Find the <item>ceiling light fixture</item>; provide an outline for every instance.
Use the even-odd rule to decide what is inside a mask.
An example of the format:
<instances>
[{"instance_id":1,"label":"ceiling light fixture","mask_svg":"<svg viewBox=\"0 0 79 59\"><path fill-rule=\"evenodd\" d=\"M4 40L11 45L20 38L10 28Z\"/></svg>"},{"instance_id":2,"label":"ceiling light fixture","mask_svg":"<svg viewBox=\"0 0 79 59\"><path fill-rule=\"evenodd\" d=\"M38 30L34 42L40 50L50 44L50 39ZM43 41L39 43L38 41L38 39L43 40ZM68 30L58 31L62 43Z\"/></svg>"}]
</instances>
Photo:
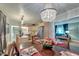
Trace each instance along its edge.
<instances>
[{"instance_id":1,"label":"ceiling light fixture","mask_svg":"<svg viewBox=\"0 0 79 59\"><path fill-rule=\"evenodd\" d=\"M41 16L42 21L47 22L52 22L56 17L57 12L56 9L52 8L52 4L46 4L45 8L42 10L40 14Z\"/></svg>"}]
</instances>

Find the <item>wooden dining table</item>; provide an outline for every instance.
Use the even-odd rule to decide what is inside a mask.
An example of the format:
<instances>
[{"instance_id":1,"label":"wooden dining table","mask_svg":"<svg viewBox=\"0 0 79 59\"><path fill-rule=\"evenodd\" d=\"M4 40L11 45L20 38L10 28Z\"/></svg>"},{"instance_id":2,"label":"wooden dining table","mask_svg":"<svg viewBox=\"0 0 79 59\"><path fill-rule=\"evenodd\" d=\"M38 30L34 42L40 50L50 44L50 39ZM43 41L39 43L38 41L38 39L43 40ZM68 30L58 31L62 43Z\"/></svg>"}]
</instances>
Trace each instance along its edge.
<instances>
[{"instance_id":1,"label":"wooden dining table","mask_svg":"<svg viewBox=\"0 0 79 59\"><path fill-rule=\"evenodd\" d=\"M54 56L55 55L55 51L51 49L45 49L42 47L42 44L40 42L36 41L31 45L34 46L35 49L39 52L35 53L32 55L31 56ZM23 49L20 50L20 53ZM24 49L27 49L27 48L24 48ZM29 47L28 47L29 48Z\"/></svg>"},{"instance_id":2,"label":"wooden dining table","mask_svg":"<svg viewBox=\"0 0 79 59\"><path fill-rule=\"evenodd\" d=\"M32 56L54 56L55 55L55 51L52 49L44 49L42 44L41 40L35 40L34 43L30 42L28 42L24 43L24 45L22 49L20 49L21 42L20 38L18 39L16 39L17 46L19 50L19 54L23 48L24 49L31 47L29 46L34 46L37 50L38 52L33 54Z\"/></svg>"}]
</instances>

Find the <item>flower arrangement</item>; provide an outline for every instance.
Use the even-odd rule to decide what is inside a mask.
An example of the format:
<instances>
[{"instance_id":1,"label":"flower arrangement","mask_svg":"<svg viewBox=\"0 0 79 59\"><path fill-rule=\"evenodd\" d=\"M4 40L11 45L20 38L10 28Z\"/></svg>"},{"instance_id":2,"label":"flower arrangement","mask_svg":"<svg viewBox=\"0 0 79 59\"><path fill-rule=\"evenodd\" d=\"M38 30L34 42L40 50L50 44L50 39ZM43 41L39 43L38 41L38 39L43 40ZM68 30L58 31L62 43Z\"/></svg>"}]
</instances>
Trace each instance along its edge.
<instances>
[{"instance_id":1,"label":"flower arrangement","mask_svg":"<svg viewBox=\"0 0 79 59\"><path fill-rule=\"evenodd\" d=\"M53 48L52 47L53 40L50 38L46 38L43 43L43 48L49 49Z\"/></svg>"}]
</instances>

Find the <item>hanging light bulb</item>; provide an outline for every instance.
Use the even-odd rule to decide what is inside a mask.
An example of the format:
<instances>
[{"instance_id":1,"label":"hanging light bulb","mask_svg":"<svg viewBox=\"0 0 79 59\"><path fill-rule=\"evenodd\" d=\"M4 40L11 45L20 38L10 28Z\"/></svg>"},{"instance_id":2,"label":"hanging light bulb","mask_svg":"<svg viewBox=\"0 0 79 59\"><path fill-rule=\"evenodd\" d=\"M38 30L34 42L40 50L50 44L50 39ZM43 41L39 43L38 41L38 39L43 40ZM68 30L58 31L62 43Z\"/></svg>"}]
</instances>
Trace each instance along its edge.
<instances>
[{"instance_id":1,"label":"hanging light bulb","mask_svg":"<svg viewBox=\"0 0 79 59\"><path fill-rule=\"evenodd\" d=\"M22 15L21 20L21 25L25 24L24 23L24 19L23 21L24 15Z\"/></svg>"}]
</instances>

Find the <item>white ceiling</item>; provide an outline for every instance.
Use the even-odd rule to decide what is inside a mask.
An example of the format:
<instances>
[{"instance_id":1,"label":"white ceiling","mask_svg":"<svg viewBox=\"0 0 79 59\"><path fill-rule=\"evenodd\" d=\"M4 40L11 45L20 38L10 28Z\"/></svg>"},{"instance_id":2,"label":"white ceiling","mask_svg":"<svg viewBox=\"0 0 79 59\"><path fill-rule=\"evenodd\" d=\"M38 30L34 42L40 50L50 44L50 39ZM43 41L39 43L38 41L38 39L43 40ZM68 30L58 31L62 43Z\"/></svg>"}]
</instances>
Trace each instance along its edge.
<instances>
[{"instance_id":1,"label":"white ceiling","mask_svg":"<svg viewBox=\"0 0 79 59\"><path fill-rule=\"evenodd\" d=\"M15 24L19 24L20 23L21 15L19 14L23 13L24 17L24 23L27 24L31 24L41 22L40 13L40 12L45 6L45 4L43 3L3 3L1 4L0 5L0 9L5 13L7 17L10 22L10 23ZM54 7L57 11L57 15L58 15L74 8L75 8L79 7L79 3L52 3L53 9Z\"/></svg>"}]
</instances>

